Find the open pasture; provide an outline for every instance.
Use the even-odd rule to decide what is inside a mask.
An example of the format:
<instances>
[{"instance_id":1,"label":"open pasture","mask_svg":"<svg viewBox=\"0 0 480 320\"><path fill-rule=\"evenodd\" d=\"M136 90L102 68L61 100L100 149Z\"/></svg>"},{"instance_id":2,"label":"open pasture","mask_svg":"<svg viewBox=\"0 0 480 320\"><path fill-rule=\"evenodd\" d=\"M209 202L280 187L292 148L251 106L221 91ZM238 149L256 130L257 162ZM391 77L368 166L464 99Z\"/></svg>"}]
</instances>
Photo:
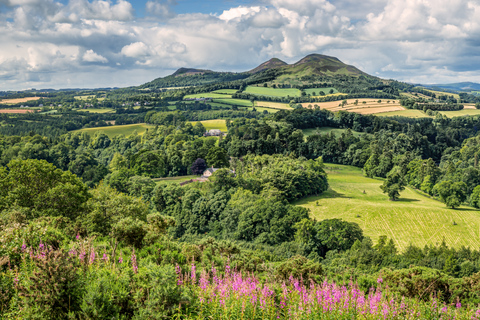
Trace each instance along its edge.
<instances>
[{"instance_id":1,"label":"open pasture","mask_svg":"<svg viewBox=\"0 0 480 320\"><path fill-rule=\"evenodd\" d=\"M294 110L288 104L284 103L271 102L261 101L255 101L255 107L262 107L275 109L284 110Z\"/></svg>"},{"instance_id":2,"label":"open pasture","mask_svg":"<svg viewBox=\"0 0 480 320\"><path fill-rule=\"evenodd\" d=\"M213 98L211 99L217 98L228 99L232 97L231 95L217 93L211 92L207 92L209 93L202 93L187 95L184 96L184 100L189 99L194 99L209 98Z\"/></svg>"},{"instance_id":3,"label":"open pasture","mask_svg":"<svg viewBox=\"0 0 480 320\"><path fill-rule=\"evenodd\" d=\"M480 109L468 109L464 108L466 109L455 111L440 111L441 114L445 115L450 118L454 117L463 116L475 116L480 115Z\"/></svg>"},{"instance_id":4,"label":"open pasture","mask_svg":"<svg viewBox=\"0 0 480 320\"><path fill-rule=\"evenodd\" d=\"M221 130L223 132L227 132L228 130L226 125L226 121L223 119L214 119L214 120L194 121L189 122L193 125L195 125L196 122L201 122L205 128L206 130L217 129Z\"/></svg>"},{"instance_id":5,"label":"open pasture","mask_svg":"<svg viewBox=\"0 0 480 320\"><path fill-rule=\"evenodd\" d=\"M261 112L266 111L269 113L275 113L281 110L277 109L262 107L257 107L256 105L255 109L257 112ZM247 110L252 111L253 111L253 107L248 107Z\"/></svg>"},{"instance_id":6,"label":"open pasture","mask_svg":"<svg viewBox=\"0 0 480 320\"><path fill-rule=\"evenodd\" d=\"M286 89L279 89L264 87L248 86L243 92L255 95L267 96L280 97L288 97L286 96L295 97L300 97L301 93L299 89L294 89L290 88Z\"/></svg>"},{"instance_id":7,"label":"open pasture","mask_svg":"<svg viewBox=\"0 0 480 320\"><path fill-rule=\"evenodd\" d=\"M154 128L154 126L143 123L141 124L135 124L125 125L111 126L91 128L87 128L78 130L75 131L85 132L90 135L92 135L99 131L103 131L107 136L111 138L117 135L124 134L122 135L128 136L132 134L136 131L138 135L142 135L150 128Z\"/></svg>"},{"instance_id":8,"label":"open pasture","mask_svg":"<svg viewBox=\"0 0 480 320\"><path fill-rule=\"evenodd\" d=\"M218 90L212 91L212 93L222 94L226 94L230 95L234 94L239 90L235 89L222 89Z\"/></svg>"},{"instance_id":9,"label":"open pasture","mask_svg":"<svg viewBox=\"0 0 480 320\"><path fill-rule=\"evenodd\" d=\"M313 96L320 96L320 92L322 92L326 95L329 95L339 93L337 92L339 91L332 87L329 87L325 88L314 88L306 89L304 90L306 94ZM330 91L333 90L333 91L331 94Z\"/></svg>"},{"instance_id":10,"label":"open pasture","mask_svg":"<svg viewBox=\"0 0 480 320\"><path fill-rule=\"evenodd\" d=\"M102 113L100 114L107 113L115 113L115 110L111 108L88 108L86 109L76 109L75 111L83 112L96 113Z\"/></svg>"},{"instance_id":11,"label":"open pasture","mask_svg":"<svg viewBox=\"0 0 480 320\"><path fill-rule=\"evenodd\" d=\"M169 177L161 178L156 178L151 180L153 180L157 183L155 184L179 184L179 183L193 179L199 178L199 176L193 175L190 175L186 176Z\"/></svg>"},{"instance_id":12,"label":"open pasture","mask_svg":"<svg viewBox=\"0 0 480 320\"><path fill-rule=\"evenodd\" d=\"M29 101L35 101L41 99L41 97L27 97L23 98L5 99L0 99L0 104L12 104L25 103Z\"/></svg>"},{"instance_id":13,"label":"open pasture","mask_svg":"<svg viewBox=\"0 0 480 320\"><path fill-rule=\"evenodd\" d=\"M213 102L231 105L235 105L240 106L250 107L252 106L252 102L250 100L238 99L214 99Z\"/></svg>"},{"instance_id":14,"label":"open pasture","mask_svg":"<svg viewBox=\"0 0 480 320\"><path fill-rule=\"evenodd\" d=\"M317 105L322 109L326 109L335 112L343 110L344 111L355 112L363 114L370 114L382 112L405 110L400 104L399 100L379 99L366 98L362 99L347 99L346 104L342 106L344 100L331 101L327 102L307 103L302 103L303 108L315 107L313 106Z\"/></svg>"},{"instance_id":15,"label":"open pasture","mask_svg":"<svg viewBox=\"0 0 480 320\"><path fill-rule=\"evenodd\" d=\"M399 201L389 201L387 196L379 188L383 181L364 177L360 168L349 166L327 164L326 166L330 187L325 193L319 196L312 196L298 201L294 204L310 209L310 216L318 220L337 218L358 223L365 235L371 237L375 244L380 236L384 235L393 240L397 248L402 252L410 243L420 247L427 245L439 245L444 238L448 246L455 247L468 246L479 250L480 244L480 211L465 207L461 207L455 210L446 208L444 204L436 200L426 197L407 187L401 194Z\"/></svg>"}]
</instances>

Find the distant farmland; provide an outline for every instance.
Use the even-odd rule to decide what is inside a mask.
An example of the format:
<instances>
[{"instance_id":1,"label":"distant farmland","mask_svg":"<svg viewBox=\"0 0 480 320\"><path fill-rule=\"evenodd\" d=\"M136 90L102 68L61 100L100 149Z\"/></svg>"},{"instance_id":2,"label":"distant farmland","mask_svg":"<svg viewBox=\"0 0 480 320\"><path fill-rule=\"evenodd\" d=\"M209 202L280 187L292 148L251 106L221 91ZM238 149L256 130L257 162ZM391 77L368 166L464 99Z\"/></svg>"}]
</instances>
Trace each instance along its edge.
<instances>
[{"instance_id":1,"label":"distant farmland","mask_svg":"<svg viewBox=\"0 0 480 320\"><path fill-rule=\"evenodd\" d=\"M263 87L248 86L244 91L244 93L249 93L255 95L267 96L278 97L288 97L286 96L295 97L300 97L301 93L299 89L277 89L273 88Z\"/></svg>"},{"instance_id":2,"label":"distant farmland","mask_svg":"<svg viewBox=\"0 0 480 320\"><path fill-rule=\"evenodd\" d=\"M90 135L92 135L97 132L101 131L111 138L117 135L124 134L122 135L128 136L136 131L140 135L144 134L148 130L146 129L154 128L154 126L145 124L129 124L131 125L126 125L110 126L104 127L88 128L77 130L77 132L85 132Z\"/></svg>"},{"instance_id":3,"label":"distant farmland","mask_svg":"<svg viewBox=\"0 0 480 320\"><path fill-rule=\"evenodd\" d=\"M25 98L5 99L1 99L0 102L0 104L13 104L24 103L30 101L35 101L41 99L41 97L27 97Z\"/></svg>"},{"instance_id":4,"label":"distant farmland","mask_svg":"<svg viewBox=\"0 0 480 320\"><path fill-rule=\"evenodd\" d=\"M0 109L0 113L18 114L33 113L37 111L38 110L32 109Z\"/></svg>"}]
</instances>

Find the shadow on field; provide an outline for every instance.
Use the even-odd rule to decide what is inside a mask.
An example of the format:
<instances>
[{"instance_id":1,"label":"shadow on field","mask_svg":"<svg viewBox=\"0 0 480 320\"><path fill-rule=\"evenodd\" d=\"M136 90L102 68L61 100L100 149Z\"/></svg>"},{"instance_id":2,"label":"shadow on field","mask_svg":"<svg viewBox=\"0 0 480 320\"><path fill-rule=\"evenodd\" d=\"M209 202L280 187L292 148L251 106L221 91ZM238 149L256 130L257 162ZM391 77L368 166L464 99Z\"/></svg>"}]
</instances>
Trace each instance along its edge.
<instances>
[{"instance_id":1,"label":"shadow on field","mask_svg":"<svg viewBox=\"0 0 480 320\"><path fill-rule=\"evenodd\" d=\"M417 202L421 200L416 199L402 198L400 198L394 202Z\"/></svg>"},{"instance_id":2,"label":"shadow on field","mask_svg":"<svg viewBox=\"0 0 480 320\"><path fill-rule=\"evenodd\" d=\"M345 198L349 199L352 197L349 197L342 193L340 193L330 188L320 196L323 198Z\"/></svg>"}]
</instances>

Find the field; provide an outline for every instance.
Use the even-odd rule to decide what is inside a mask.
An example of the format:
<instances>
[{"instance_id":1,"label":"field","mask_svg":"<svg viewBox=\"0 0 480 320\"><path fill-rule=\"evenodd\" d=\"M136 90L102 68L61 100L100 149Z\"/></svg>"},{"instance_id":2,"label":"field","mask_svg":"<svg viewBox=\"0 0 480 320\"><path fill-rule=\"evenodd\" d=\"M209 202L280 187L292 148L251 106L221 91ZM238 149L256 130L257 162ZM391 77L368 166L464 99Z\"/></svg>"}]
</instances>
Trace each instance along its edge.
<instances>
[{"instance_id":1,"label":"field","mask_svg":"<svg viewBox=\"0 0 480 320\"><path fill-rule=\"evenodd\" d=\"M0 104L11 104L24 103L30 101L35 101L41 99L41 97L28 97L24 98L6 99L0 99Z\"/></svg>"},{"instance_id":2,"label":"field","mask_svg":"<svg viewBox=\"0 0 480 320\"><path fill-rule=\"evenodd\" d=\"M212 99L216 98L225 99L231 98L231 95L215 93L213 92L209 92L207 93L203 93L187 95L184 96L184 100L187 99L207 98L212 98Z\"/></svg>"},{"instance_id":3,"label":"field","mask_svg":"<svg viewBox=\"0 0 480 320\"><path fill-rule=\"evenodd\" d=\"M447 245L458 248L463 245L478 249L480 245L480 212L471 208L463 207L455 210L446 208L444 204L440 202L421 195L410 188L406 188L401 194L399 201L389 201L387 196L381 192L380 186L383 181L367 178L362 175L361 169L349 166L327 164L326 166L330 187L325 193L319 196L313 196L296 202L295 204L310 209L311 216L318 220L337 218L358 223L363 230L365 235L371 237L375 244L380 236L384 235L394 240L397 249L404 250L410 243L422 248L428 244L439 245L444 238ZM457 225L453 224L454 220Z\"/></svg>"},{"instance_id":4,"label":"field","mask_svg":"<svg viewBox=\"0 0 480 320\"><path fill-rule=\"evenodd\" d=\"M93 99L96 98L96 95L84 95L82 96L74 96L74 99L79 100L85 101L89 99ZM105 100L105 98L97 98L97 101L101 101Z\"/></svg>"},{"instance_id":5,"label":"field","mask_svg":"<svg viewBox=\"0 0 480 320\"><path fill-rule=\"evenodd\" d=\"M473 109L467 108L469 109L465 109L457 111L440 111L441 114L445 115L450 118L460 116L471 116L480 115L480 109Z\"/></svg>"},{"instance_id":6,"label":"field","mask_svg":"<svg viewBox=\"0 0 480 320\"><path fill-rule=\"evenodd\" d=\"M336 88L330 87L326 88L312 88L303 90L308 94L314 96L320 96L320 94L318 93L322 92L326 95L330 95L330 90L333 90L333 93L331 94L335 94L339 92L335 89Z\"/></svg>"},{"instance_id":7,"label":"field","mask_svg":"<svg viewBox=\"0 0 480 320\"><path fill-rule=\"evenodd\" d=\"M301 93L299 89L277 89L265 87L261 87L249 86L244 90L244 93L249 93L255 95L269 96L278 97L288 97L286 96L295 97L300 97Z\"/></svg>"},{"instance_id":8,"label":"field","mask_svg":"<svg viewBox=\"0 0 480 320\"><path fill-rule=\"evenodd\" d=\"M219 103L233 105L243 106L250 107L252 106L252 102L250 100L236 99L215 99L212 101Z\"/></svg>"},{"instance_id":9,"label":"field","mask_svg":"<svg viewBox=\"0 0 480 320\"><path fill-rule=\"evenodd\" d=\"M183 176L171 177L161 178L151 179L153 180L158 184L170 184L179 183L193 179L197 178L199 177L195 175L191 175L189 176Z\"/></svg>"},{"instance_id":10,"label":"field","mask_svg":"<svg viewBox=\"0 0 480 320\"><path fill-rule=\"evenodd\" d=\"M227 94L231 95L237 92L239 90L233 89L223 89L219 90L211 91L214 93L223 94Z\"/></svg>"},{"instance_id":11,"label":"field","mask_svg":"<svg viewBox=\"0 0 480 320\"><path fill-rule=\"evenodd\" d=\"M258 107L262 107L275 109L286 110L292 110L292 109L288 104L284 103L271 102L261 101L255 101L255 106Z\"/></svg>"},{"instance_id":12,"label":"field","mask_svg":"<svg viewBox=\"0 0 480 320\"><path fill-rule=\"evenodd\" d=\"M140 135L144 134L148 128L153 128L155 127L150 125L144 124L131 124L129 125L110 126L104 127L88 128L77 130L75 131L79 132L85 132L91 135L98 131L102 131L111 138L117 135L123 134L123 135L127 136L131 135L135 130Z\"/></svg>"},{"instance_id":13,"label":"field","mask_svg":"<svg viewBox=\"0 0 480 320\"><path fill-rule=\"evenodd\" d=\"M342 100L318 103L302 103L302 107L306 108L317 105L322 109L326 109L330 111L335 112L343 110L344 111L355 112L361 114L373 114L385 112L393 112L397 111L406 110L400 105L399 100L377 99L367 98L362 99L346 99L347 103L342 106Z\"/></svg>"},{"instance_id":14,"label":"field","mask_svg":"<svg viewBox=\"0 0 480 320\"><path fill-rule=\"evenodd\" d=\"M111 108L90 108L86 109L76 109L75 111L81 112L98 113L115 113L115 110Z\"/></svg>"},{"instance_id":15,"label":"field","mask_svg":"<svg viewBox=\"0 0 480 320\"><path fill-rule=\"evenodd\" d=\"M221 119L218 119L214 120L208 120L200 121L202 123L206 130L216 129L220 129L222 132L226 132L228 131L225 120ZM197 121L191 121L192 125L195 125L196 122L199 122Z\"/></svg>"},{"instance_id":16,"label":"field","mask_svg":"<svg viewBox=\"0 0 480 320\"><path fill-rule=\"evenodd\" d=\"M405 109L407 110L392 112L387 112L375 114L378 116L399 116L415 118L429 117L423 111L412 109Z\"/></svg>"},{"instance_id":17,"label":"field","mask_svg":"<svg viewBox=\"0 0 480 320\"><path fill-rule=\"evenodd\" d=\"M32 112L36 112L38 110L26 109L0 109L0 113L19 114Z\"/></svg>"},{"instance_id":18,"label":"field","mask_svg":"<svg viewBox=\"0 0 480 320\"><path fill-rule=\"evenodd\" d=\"M266 111L270 113L275 113L281 110L277 109L261 107L255 107L255 108L257 112L261 112ZM248 107L247 110L253 111L253 107Z\"/></svg>"},{"instance_id":19,"label":"field","mask_svg":"<svg viewBox=\"0 0 480 320\"><path fill-rule=\"evenodd\" d=\"M329 127L323 127L319 128L315 128L307 129L302 130L305 136L307 137L318 133L323 134L327 134L331 132L333 132L336 136L340 136L342 133L346 133L347 129L341 129ZM359 137L366 133L362 133L358 132L352 130L352 134L356 137Z\"/></svg>"}]
</instances>

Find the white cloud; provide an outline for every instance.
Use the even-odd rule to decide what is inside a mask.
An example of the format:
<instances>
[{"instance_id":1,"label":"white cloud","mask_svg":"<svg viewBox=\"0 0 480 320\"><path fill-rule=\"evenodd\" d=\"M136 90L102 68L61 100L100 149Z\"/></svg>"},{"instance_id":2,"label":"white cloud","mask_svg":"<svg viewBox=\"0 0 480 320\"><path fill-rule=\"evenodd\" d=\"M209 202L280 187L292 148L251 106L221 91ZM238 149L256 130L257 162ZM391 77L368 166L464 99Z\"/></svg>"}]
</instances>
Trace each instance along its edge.
<instances>
[{"instance_id":1,"label":"white cloud","mask_svg":"<svg viewBox=\"0 0 480 320\"><path fill-rule=\"evenodd\" d=\"M92 50L90 49L85 52L82 59L86 62L95 62L106 63L109 61L106 58L96 53Z\"/></svg>"},{"instance_id":2,"label":"white cloud","mask_svg":"<svg viewBox=\"0 0 480 320\"><path fill-rule=\"evenodd\" d=\"M25 83L40 82L47 86L66 85L60 78L70 75L71 86L80 86L88 74L98 83L87 82L88 86L133 85L170 73L178 67L192 67L234 71L248 70L274 56L292 63L305 55L314 52L332 55L369 73L383 77L403 80L422 79L464 79L480 81L480 21L480 3L472 0L363 0L262 0L262 5L248 6L233 6L218 15L194 13L176 15L173 10L175 0L147 0L145 18L136 17L130 0L69 0L65 5L56 0L0 0L0 39L0 85L4 88L17 88ZM108 73L118 75L136 75L131 77L107 77ZM81 73L85 78L73 76Z\"/></svg>"}]
</instances>

